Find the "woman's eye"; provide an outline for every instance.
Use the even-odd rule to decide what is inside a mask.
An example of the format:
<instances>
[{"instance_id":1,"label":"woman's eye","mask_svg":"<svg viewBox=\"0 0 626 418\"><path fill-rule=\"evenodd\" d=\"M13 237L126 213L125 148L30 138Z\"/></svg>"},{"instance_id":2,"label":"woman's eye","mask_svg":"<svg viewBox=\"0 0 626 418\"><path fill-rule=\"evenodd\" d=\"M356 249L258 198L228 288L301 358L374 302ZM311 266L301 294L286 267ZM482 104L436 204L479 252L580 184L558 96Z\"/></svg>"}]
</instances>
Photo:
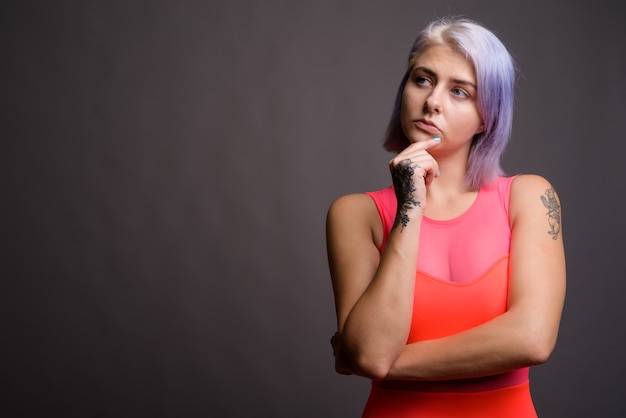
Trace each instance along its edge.
<instances>
[{"instance_id":1,"label":"woman's eye","mask_svg":"<svg viewBox=\"0 0 626 418\"><path fill-rule=\"evenodd\" d=\"M425 77L420 76L416 77L415 81L417 85L426 85L430 83L430 81Z\"/></svg>"},{"instance_id":2,"label":"woman's eye","mask_svg":"<svg viewBox=\"0 0 626 418\"><path fill-rule=\"evenodd\" d=\"M466 98L470 96L463 90L459 88L454 88L452 91L453 94L459 97L464 97Z\"/></svg>"}]
</instances>

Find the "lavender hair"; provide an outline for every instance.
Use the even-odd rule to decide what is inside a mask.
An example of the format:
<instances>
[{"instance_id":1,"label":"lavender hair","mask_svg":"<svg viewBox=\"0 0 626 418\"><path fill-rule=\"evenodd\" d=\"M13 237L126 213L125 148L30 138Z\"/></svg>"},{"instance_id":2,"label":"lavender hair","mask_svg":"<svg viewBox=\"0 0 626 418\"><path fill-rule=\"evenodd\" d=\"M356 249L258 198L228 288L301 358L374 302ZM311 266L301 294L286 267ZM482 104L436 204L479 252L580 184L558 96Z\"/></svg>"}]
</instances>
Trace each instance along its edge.
<instances>
[{"instance_id":1,"label":"lavender hair","mask_svg":"<svg viewBox=\"0 0 626 418\"><path fill-rule=\"evenodd\" d=\"M400 118L403 90L417 58L427 48L434 45L445 45L464 55L474 66L477 79L477 101L479 110L484 122L484 131L474 136L470 149L465 184L470 189L477 189L492 182L503 173L500 163L500 158L505 149L511 133L513 114L515 67L513 59L504 45L492 32L477 23L467 19L440 19L429 24L417 37L410 52L407 71L400 84L395 101L391 119L388 125L384 140L384 149L398 153L410 144L402 129Z\"/></svg>"}]
</instances>

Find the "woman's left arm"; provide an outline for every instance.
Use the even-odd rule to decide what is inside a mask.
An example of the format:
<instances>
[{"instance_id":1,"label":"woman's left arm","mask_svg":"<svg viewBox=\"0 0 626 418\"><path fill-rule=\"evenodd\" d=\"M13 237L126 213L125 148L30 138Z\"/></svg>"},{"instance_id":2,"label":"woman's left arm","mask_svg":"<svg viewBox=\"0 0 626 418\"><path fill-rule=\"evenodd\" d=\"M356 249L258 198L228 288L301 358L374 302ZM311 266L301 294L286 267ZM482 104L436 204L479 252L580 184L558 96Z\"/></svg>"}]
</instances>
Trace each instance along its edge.
<instances>
[{"instance_id":1,"label":"woman's left arm","mask_svg":"<svg viewBox=\"0 0 626 418\"><path fill-rule=\"evenodd\" d=\"M521 175L514 179L511 187L510 214L512 232L510 255L510 279L507 312L477 327L443 338L418 342L407 345L391 368L388 378L427 380L450 379L490 375L545 362L553 351L556 342L565 294L565 259L563 243L560 201L552 186L540 176Z\"/></svg>"}]
</instances>

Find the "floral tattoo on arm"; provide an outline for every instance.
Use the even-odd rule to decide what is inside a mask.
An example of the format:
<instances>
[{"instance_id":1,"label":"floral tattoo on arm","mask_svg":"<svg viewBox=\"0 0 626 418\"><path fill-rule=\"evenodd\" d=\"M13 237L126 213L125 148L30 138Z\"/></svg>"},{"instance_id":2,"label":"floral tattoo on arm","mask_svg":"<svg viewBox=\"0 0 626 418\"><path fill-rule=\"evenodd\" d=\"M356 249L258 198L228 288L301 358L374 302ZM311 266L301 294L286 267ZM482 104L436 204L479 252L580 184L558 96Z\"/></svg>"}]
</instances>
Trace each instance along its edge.
<instances>
[{"instance_id":1,"label":"floral tattoo on arm","mask_svg":"<svg viewBox=\"0 0 626 418\"><path fill-rule=\"evenodd\" d=\"M546 190L545 195L541 196L541 200L543 204L548 210L546 214L548 215L548 220L550 228L548 234L552 236L553 240L556 240L561 230L561 209L560 205L556 196L555 190L552 188Z\"/></svg>"},{"instance_id":2,"label":"floral tattoo on arm","mask_svg":"<svg viewBox=\"0 0 626 418\"><path fill-rule=\"evenodd\" d=\"M393 173L394 187L399 206L398 209L395 222L394 227L400 224L402 225L400 232L407 226L410 220L409 210L417 207L421 207L421 202L416 200L415 199L413 194L416 190L413 179L414 169L411 165L411 159L407 159L393 169Z\"/></svg>"}]
</instances>

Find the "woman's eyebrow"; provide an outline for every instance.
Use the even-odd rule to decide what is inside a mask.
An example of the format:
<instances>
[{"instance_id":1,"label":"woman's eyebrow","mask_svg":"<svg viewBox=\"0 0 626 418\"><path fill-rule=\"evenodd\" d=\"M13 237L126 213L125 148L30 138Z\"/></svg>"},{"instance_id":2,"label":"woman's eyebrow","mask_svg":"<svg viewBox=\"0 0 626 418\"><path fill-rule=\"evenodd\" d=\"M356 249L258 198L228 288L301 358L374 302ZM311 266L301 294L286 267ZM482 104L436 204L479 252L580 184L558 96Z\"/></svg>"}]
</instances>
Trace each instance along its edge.
<instances>
[{"instance_id":1,"label":"woman's eyebrow","mask_svg":"<svg viewBox=\"0 0 626 418\"><path fill-rule=\"evenodd\" d=\"M420 66L414 68L414 71L418 71L418 70L425 73L430 76L435 77L437 77L437 74L432 70L426 67Z\"/></svg>"}]
</instances>

